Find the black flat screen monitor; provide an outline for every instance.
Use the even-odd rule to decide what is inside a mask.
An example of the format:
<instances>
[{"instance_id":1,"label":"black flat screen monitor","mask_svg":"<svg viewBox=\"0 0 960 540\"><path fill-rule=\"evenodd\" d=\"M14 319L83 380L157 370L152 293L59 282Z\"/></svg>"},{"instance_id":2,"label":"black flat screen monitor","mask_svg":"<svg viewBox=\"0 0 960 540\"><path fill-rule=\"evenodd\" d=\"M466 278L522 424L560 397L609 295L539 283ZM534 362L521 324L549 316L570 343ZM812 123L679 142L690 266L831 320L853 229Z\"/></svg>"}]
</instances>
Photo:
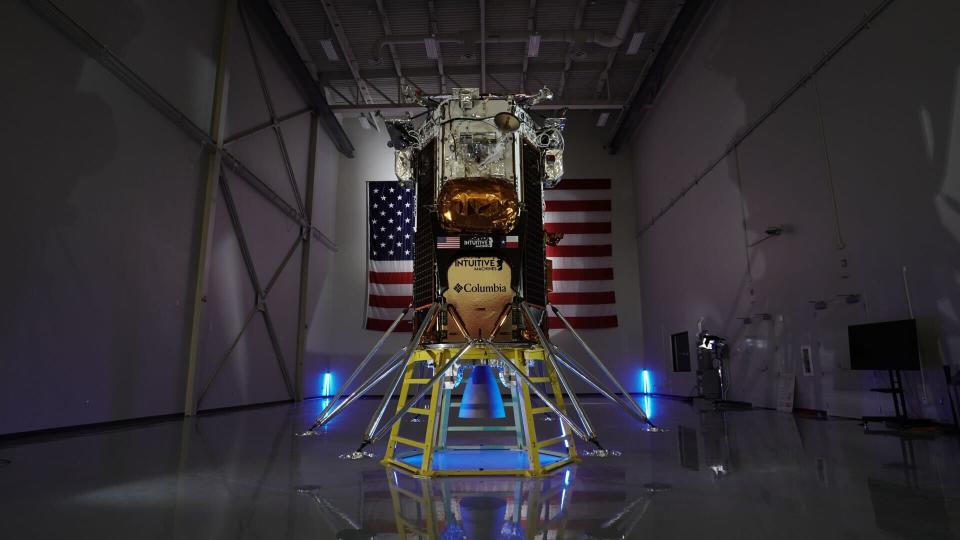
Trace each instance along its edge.
<instances>
[{"instance_id":1,"label":"black flat screen monitor","mask_svg":"<svg viewBox=\"0 0 960 540\"><path fill-rule=\"evenodd\" d=\"M848 333L851 361L850 366L852 370L919 370L919 352L916 319L903 320L848 326Z\"/></svg>"}]
</instances>

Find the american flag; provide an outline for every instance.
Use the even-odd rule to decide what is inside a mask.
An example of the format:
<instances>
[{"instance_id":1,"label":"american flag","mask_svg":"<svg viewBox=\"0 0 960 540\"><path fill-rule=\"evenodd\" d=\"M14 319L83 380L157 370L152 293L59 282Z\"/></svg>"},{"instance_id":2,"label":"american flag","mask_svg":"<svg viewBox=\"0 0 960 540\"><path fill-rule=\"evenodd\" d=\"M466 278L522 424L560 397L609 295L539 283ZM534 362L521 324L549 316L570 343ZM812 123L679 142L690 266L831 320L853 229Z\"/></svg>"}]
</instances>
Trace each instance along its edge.
<instances>
[{"instance_id":1,"label":"american flag","mask_svg":"<svg viewBox=\"0 0 960 540\"><path fill-rule=\"evenodd\" d=\"M557 307L575 329L613 328L618 326L615 304L612 255L611 179L564 179L555 188L544 190L545 209L544 228L549 232L560 232L565 234L558 246L547 246L547 256L552 262L553 291L549 295L549 302ZM550 317L550 329L566 328L559 319Z\"/></svg>"},{"instance_id":2,"label":"american flag","mask_svg":"<svg viewBox=\"0 0 960 540\"><path fill-rule=\"evenodd\" d=\"M415 196L413 188L404 188L394 181L368 182L368 297L366 329L385 331L412 299L412 282L415 222ZM397 331L412 331L409 317L398 326Z\"/></svg>"},{"instance_id":3,"label":"american flag","mask_svg":"<svg viewBox=\"0 0 960 540\"><path fill-rule=\"evenodd\" d=\"M565 233L559 246L547 246L547 255L553 262L553 291L548 298L577 329L612 328L618 326L613 281L610 179L565 179L554 189L544 190L545 207L544 226L547 231ZM400 187L395 181L368 182L368 299L366 329L384 331L411 301L415 215L415 197L412 189ZM552 317L549 324L552 329L564 328L561 321ZM411 323L407 320L397 327L397 331L411 331Z\"/></svg>"}]
</instances>

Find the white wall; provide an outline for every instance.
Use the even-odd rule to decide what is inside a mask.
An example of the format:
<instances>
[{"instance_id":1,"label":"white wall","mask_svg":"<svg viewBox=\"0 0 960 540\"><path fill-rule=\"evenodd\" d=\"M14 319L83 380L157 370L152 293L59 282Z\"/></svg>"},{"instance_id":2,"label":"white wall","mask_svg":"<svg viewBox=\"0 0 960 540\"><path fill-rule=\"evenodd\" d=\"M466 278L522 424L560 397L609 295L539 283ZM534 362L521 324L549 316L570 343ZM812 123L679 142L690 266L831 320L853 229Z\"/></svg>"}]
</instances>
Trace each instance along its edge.
<instances>
[{"instance_id":1,"label":"white wall","mask_svg":"<svg viewBox=\"0 0 960 540\"><path fill-rule=\"evenodd\" d=\"M356 119L347 118L344 125L357 150L355 159L341 158L335 230L341 249L334 257L332 269L322 294L310 339L311 363L316 366L327 366L341 384L382 333L363 329L366 298L366 247L365 182L380 180L393 180L393 151L385 145L388 139L385 133L362 129ZM633 239L633 209L630 201L634 200L630 155L609 156L602 147L606 135L605 131L595 127L596 117L587 113L572 113L566 128L566 178L612 178L613 198L614 268L619 327L614 329L582 331L586 340L631 390L638 389L642 342L637 256ZM579 350L565 330L554 333L557 344L585 363L589 361ZM392 336L378 358L382 360L407 342L409 334Z\"/></svg>"},{"instance_id":2,"label":"white wall","mask_svg":"<svg viewBox=\"0 0 960 540\"><path fill-rule=\"evenodd\" d=\"M285 400L289 398L262 315L256 315L225 362L225 353L241 330L256 297L243 261L234 229L218 189L207 296L202 331L202 351L197 371L198 393L223 361L223 366L200 405L202 409ZM230 171L226 172L260 285L265 288L299 236L299 226ZM226 136L269 121L269 114L241 20L236 18L230 46L230 75ZM289 379L293 382L295 370L300 263L299 248L279 275L266 300ZM269 129L227 145L229 150L290 205L296 207L297 197L287 174L276 133ZM277 117L304 109L306 104L280 65L276 62L254 19L248 24ZM336 241L330 216L334 204L339 155L328 137L321 131L318 137L314 218L315 226ZM282 133L300 199L306 196L310 118L305 114L281 123ZM314 313L332 254L320 241L312 240L308 314ZM304 393L311 396L317 380L315 366L304 360Z\"/></svg>"},{"instance_id":3,"label":"white wall","mask_svg":"<svg viewBox=\"0 0 960 540\"><path fill-rule=\"evenodd\" d=\"M619 327L612 329L603 329L578 331L589 345L620 380L628 391L640 391L640 372L645 366L643 359L643 330L641 322L641 296L637 252L633 238L635 210L629 202L635 198L635 188L632 182L631 155L626 152L611 156L602 146L609 138L609 125L605 128L596 128L596 113L574 111L569 113L565 136L565 178L611 178L613 249L615 289ZM552 331L551 336L560 348L574 356L581 364L588 365L590 361L566 330ZM578 390L587 391L588 387L582 386Z\"/></svg>"},{"instance_id":4,"label":"white wall","mask_svg":"<svg viewBox=\"0 0 960 540\"><path fill-rule=\"evenodd\" d=\"M393 180L393 152L386 146L387 138L386 133L362 129L357 120L348 118L342 122L355 149L355 158L351 159L341 156L338 167L336 202L330 213L333 223L331 231L338 240L339 250L334 254L314 315L308 343L311 365L321 374L328 371L334 375L334 385L340 385L380 337L381 333L365 330L366 280L366 181ZM396 334L388 342L378 358L384 360L409 340L409 335ZM306 391L305 396L317 395L320 389L318 385L314 393Z\"/></svg>"},{"instance_id":5,"label":"white wall","mask_svg":"<svg viewBox=\"0 0 960 540\"><path fill-rule=\"evenodd\" d=\"M4 127L0 132L0 163L6 191L0 202L0 237L6 253L0 268L4 302L0 314L0 434L181 412L183 407L198 202L208 157L201 146L20 1L0 5L0 61L5 69L5 84L0 85ZM221 2L61 1L56 4L203 129L209 126L221 12ZM201 384L211 372L253 298L223 203L218 200L203 325L204 331L199 372ZM264 346L261 321L254 321L258 333L245 337L237 355L228 361L203 406L239 405L286 398L271 351ZM289 221L236 178L231 180L261 280L265 282L296 234ZM268 119L240 24L235 20L230 66L227 135ZM295 348L299 259L297 255L269 298L291 374ZM293 201L269 131L230 149L288 200ZM320 133L316 223L326 230L338 156L324 134ZM305 107L258 35L259 56L268 74L278 115ZM306 175L308 117L302 116L283 125L301 192ZM314 283L321 284L328 252L314 243Z\"/></svg>"},{"instance_id":6,"label":"white wall","mask_svg":"<svg viewBox=\"0 0 960 540\"><path fill-rule=\"evenodd\" d=\"M893 412L888 396L868 392L869 388L885 386L885 375L849 371L846 325L909 317L901 268L906 267L915 315L939 327L940 339L925 351L926 370L907 375L910 414L951 420L940 357L955 368L960 364L960 288L960 202L958 75L960 39L950 25L960 16L960 3L945 1L918 3L897 1L815 76L821 99L823 137L819 128L816 87L805 85L639 238L647 360L657 366L662 393L688 394L695 383L695 374L672 374L668 335L686 330L694 337L700 317L707 328L735 341L731 362L731 397L773 406L777 374L798 373L798 406L852 416ZM859 22L877 1L788 3L746 0L717 5L682 58L635 137L637 231L653 218L749 125ZM803 377L798 364L799 348L806 343L814 347L815 376ZM745 245L763 238L766 227L785 223L792 231L749 249ZM842 246L838 244L825 148L829 152ZM745 325L737 318L760 313L773 314L773 321ZM847 306L837 295L860 293L865 301ZM828 310L813 311L812 300L830 300Z\"/></svg>"}]
</instances>

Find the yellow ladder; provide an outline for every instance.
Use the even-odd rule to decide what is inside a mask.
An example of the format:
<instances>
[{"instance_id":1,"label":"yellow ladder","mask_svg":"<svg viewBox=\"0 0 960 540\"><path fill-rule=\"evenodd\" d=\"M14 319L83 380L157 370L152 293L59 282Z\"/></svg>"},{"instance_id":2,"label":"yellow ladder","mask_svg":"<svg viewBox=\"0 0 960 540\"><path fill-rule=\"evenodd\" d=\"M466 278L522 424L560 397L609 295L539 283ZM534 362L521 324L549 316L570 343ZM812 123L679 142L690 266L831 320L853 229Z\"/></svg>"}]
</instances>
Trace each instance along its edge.
<instances>
[{"instance_id":1,"label":"yellow ladder","mask_svg":"<svg viewBox=\"0 0 960 540\"><path fill-rule=\"evenodd\" d=\"M441 432L449 429L447 422L440 420L441 413L449 414L450 401L443 400L443 376L431 385L427 406L410 408L407 413L425 416L423 440L400 436L402 420L392 425L383 462L422 476L455 475L506 475L539 476L578 460L573 434L558 417L555 423L560 429L560 434L540 440L535 423L536 416L548 413L552 410L544 405L534 407L536 395L518 376L513 391L519 394L514 407L514 427L518 434L517 441L518 447L525 451L530 465L529 469L503 469L489 470L479 469L433 470L434 450L440 445L445 448L446 434ZM565 404L558 377L540 348L510 347L502 350L507 359L535 384L547 384L547 390L543 392L553 400L559 410L566 414ZM415 375L417 366L423 363L431 363L435 372L444 369L459 350L455 348L440 349L417 349L405 366L396 412L407 406L412 387L430 384L430 378L420 378ZM465 361L497 358L490 351L478 346L460 357ZM404 461L398 449L402 445L422 454L419 467ZM555 456L558 460L545 466L540 462L543 453Z\"/></svg>"}]
</instances>

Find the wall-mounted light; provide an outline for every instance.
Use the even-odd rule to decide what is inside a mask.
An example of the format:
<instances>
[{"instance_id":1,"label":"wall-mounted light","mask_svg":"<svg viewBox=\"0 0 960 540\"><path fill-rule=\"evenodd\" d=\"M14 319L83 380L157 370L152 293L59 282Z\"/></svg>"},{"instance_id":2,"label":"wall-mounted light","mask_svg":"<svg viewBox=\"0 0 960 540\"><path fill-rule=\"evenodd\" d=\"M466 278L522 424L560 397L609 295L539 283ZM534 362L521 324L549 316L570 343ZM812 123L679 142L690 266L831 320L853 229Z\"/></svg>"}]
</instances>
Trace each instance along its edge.
<instances>
[{"instance_id":1,"label":"wall-mounted light","mask_svg":"<svg viewBox=\"0 0 960 540\"><path fill-rule=\"evenodd\" d=\"M609 118L610 114L609 112L603 112L599 114L598 119L596 125L598 127L604 127L606 124Z\"/></svg>"}]
</instances>

